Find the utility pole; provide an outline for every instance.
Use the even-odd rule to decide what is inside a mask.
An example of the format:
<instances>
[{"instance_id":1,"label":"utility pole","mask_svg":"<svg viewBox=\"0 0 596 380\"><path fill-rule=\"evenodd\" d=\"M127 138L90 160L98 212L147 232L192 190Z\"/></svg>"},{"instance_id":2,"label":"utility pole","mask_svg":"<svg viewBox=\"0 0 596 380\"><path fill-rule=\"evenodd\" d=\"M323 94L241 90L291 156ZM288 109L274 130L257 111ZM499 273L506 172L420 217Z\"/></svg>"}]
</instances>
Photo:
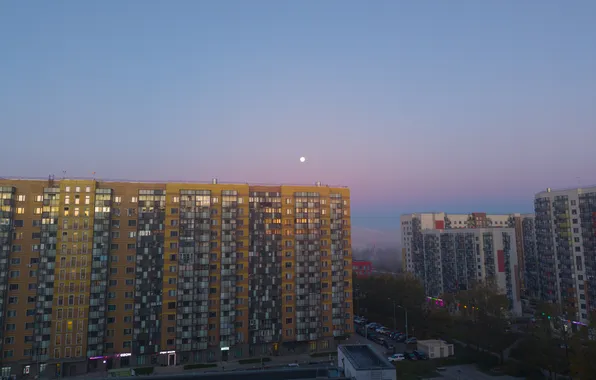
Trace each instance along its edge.
<instances>
[{"instance_id":1,"label":"utility pole","mask_svg":"<svg viewBox=\"0 0 596 380\"><path fill-rule=\"evenodd\" d=\"M408 338L408 313L407 308L403 307L405 306L398 305L396 306L404 310L405 314L405 329L406 341Z\"/></svg>"},{"instance_id":2,"label":"utility pole","mask_svg":"<svg viewBox=\"0 0 596 380\"><path fill-rule=\"evenodd\" d=\"M393 314L394 330L397 330L396 323L396 301L391 299L392 298L388 298L393 304Z\"/></svg>"}]
</instances>

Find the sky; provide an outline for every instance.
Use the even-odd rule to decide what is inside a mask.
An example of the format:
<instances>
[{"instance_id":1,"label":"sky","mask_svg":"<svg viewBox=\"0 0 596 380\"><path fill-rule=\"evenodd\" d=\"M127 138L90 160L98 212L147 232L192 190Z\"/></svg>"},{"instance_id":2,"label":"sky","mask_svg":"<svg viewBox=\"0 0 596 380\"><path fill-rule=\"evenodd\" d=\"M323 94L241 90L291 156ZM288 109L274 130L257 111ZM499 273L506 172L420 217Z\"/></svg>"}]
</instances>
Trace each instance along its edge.
<instances>
[{"instance_id":1,"label":"sky","mask_svg":"<svg viewBox=\"0 0 596 380\"><path fill-rule=\"evenodd\" d=\"M216 177L223 182L277 183L346 185L351 188L354 225L387 230L398 226L400 213L423 211L470 212L531 212L534 194L547 188L596 185L596 22L596 2L590 0L560 1L543 0L357 1L195 0L1 1L0 5L0 175L29 177L66 176L111 179L206 181Z\"/></svg>"}]
</instances>

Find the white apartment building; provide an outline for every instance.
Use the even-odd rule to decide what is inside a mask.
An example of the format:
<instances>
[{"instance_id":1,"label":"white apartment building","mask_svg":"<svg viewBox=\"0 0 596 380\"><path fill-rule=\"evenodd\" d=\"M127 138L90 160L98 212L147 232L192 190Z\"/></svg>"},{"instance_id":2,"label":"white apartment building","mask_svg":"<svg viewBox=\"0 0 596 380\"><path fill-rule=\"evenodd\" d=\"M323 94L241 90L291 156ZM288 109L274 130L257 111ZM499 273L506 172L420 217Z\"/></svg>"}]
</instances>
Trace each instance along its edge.
<instances>
[{"instance_id":1,"label":"white apartment building","mask_svg":"<svg viewBox=\"0 0 596 380\"><path fill-rule=\"evenodd\" d=\"M506 295L510 304L510 312L514 315L522 315L516 247L516 234L514 228L465 228L467 229L426 230L422 231L422 250L425 260L425 288L427 295L436 297L446 293L456 293L457 291L470 289L474 283L489 279L493 280L501 293Z\"/></svg>"},{"instance_id":2,"label":"white apartment building","mask_svg":"<svg viewBox=\"0 0 596 380\"><path fill-rule=\"evenodd\" d=\"M424 279L424 257L420 254L420 235L422 231L430 229L453 229L499 227L507 227L516 229L516 235L518 243L517 249L519 262L520 278L524 278L524 245L522 223L519 223L528 218L533 218L533 214L492 214L480 213L458 214L449 214L442 212L434 212L432 213L420 213L406 214L401 216L402 251L402 263L404 263L404 270L414 274L420 279Z\"/></svg>"},{"instance_id":3,"label":"white apartment building","mask_svg":"<svg viewBox=\"0 0 596 380\"><path fill-rule=\"evenodd\" d=\"M548 189L535 195L535 232L536 248L538 253L539 293L542 300L559 304L576 310L576 316L567 316L571 319L577 318L582 322L587 323L591 311L596 309L596 187L557 190Z\"/></svg>"}]
</instances>

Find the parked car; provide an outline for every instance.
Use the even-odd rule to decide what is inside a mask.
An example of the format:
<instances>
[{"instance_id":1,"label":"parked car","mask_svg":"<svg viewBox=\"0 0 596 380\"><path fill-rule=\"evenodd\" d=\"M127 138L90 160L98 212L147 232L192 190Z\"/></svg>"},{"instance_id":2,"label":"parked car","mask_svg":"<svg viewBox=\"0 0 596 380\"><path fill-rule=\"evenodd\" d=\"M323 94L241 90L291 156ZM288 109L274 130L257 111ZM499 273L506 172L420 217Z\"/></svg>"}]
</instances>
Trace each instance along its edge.
<instances>
[{"instance_id":1,"label":"parked car","mask_svg":"<svg viewBox=\"0 0 596 380\"><path fill-rule=\"evenodd\" d=\"M399 342L403 342L407 339L406 338L405 334L401 334L397 335L394 339Z\"/></svg>"},{"instance_id":2,"label":"parked car","mask_svg":"<svg viewBox=\"0 0 596 380\"><path fill-rule=\"evenodd\" d=\"M418 360L417 356L413 353L410 353L406 352L403 354L407 360L410 360L414 361Z\"/></svg>"},{"instance_id":3,"label":"parked car","mask_svg":"<svg viewBox=\"0 0 596 380\"><path fill-rule=\"evenodd\" d=\"M413 353L419 360L428 360L429 358L427 354L422 351L414 350Z\"/></svg>"},{"instance_id":4,"label":"parked car","mask_svg":"<svg viewBox=\"0 0 596 380\"><path fill-rule=\"evenodd\" d=\"M396 354L395 354L387 358L391 362L397 362L405 360L405 356L402 354L398 354L400 353Z\"/></svg>"},{"instance_id":5,"label":"parked car","mask_svg":"<svg viewBox=\"0 0 596 380\"><path fill-rule=\"evenodd\" d=\"M408 338L405 342L407 344L416 344L417 342L417 338L415 337L410 337L412 338Z\"/></svg>"}]
</instances>

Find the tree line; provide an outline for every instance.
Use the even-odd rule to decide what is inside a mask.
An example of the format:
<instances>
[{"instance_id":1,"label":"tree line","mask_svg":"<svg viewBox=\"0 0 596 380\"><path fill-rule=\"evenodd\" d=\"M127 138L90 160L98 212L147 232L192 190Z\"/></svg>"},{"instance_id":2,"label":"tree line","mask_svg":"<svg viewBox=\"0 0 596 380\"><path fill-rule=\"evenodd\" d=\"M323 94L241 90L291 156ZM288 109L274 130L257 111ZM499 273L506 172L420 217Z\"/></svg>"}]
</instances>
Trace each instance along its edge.
<instances>
[{"instance_id":1,"label":"tree line","mask_svg":"<svg viewBox=\"0 0 596 380\"><path fill-rule=\"evenodd\" d=\"M354 280L354 315L366 315L370 319L396 329L402 333L405 328L405 309L408 314L408 334L423 339L435 339L458 340L478 350L496 353L503 364L507 355L528 367L543 369L552 374L565 373L577 379L596 379L596 345L593 322L588 327L566 322L566 315L575 315L573 310L563 309L553 304L538 304L533 321L527 318L521 322L509 314L509 302L506 296L500 293L493 281L479 282L467 290L441 295L441 301L426 298L422 283L407 274L399 277L383 276Z\"/></svg>"}]
</instances>

